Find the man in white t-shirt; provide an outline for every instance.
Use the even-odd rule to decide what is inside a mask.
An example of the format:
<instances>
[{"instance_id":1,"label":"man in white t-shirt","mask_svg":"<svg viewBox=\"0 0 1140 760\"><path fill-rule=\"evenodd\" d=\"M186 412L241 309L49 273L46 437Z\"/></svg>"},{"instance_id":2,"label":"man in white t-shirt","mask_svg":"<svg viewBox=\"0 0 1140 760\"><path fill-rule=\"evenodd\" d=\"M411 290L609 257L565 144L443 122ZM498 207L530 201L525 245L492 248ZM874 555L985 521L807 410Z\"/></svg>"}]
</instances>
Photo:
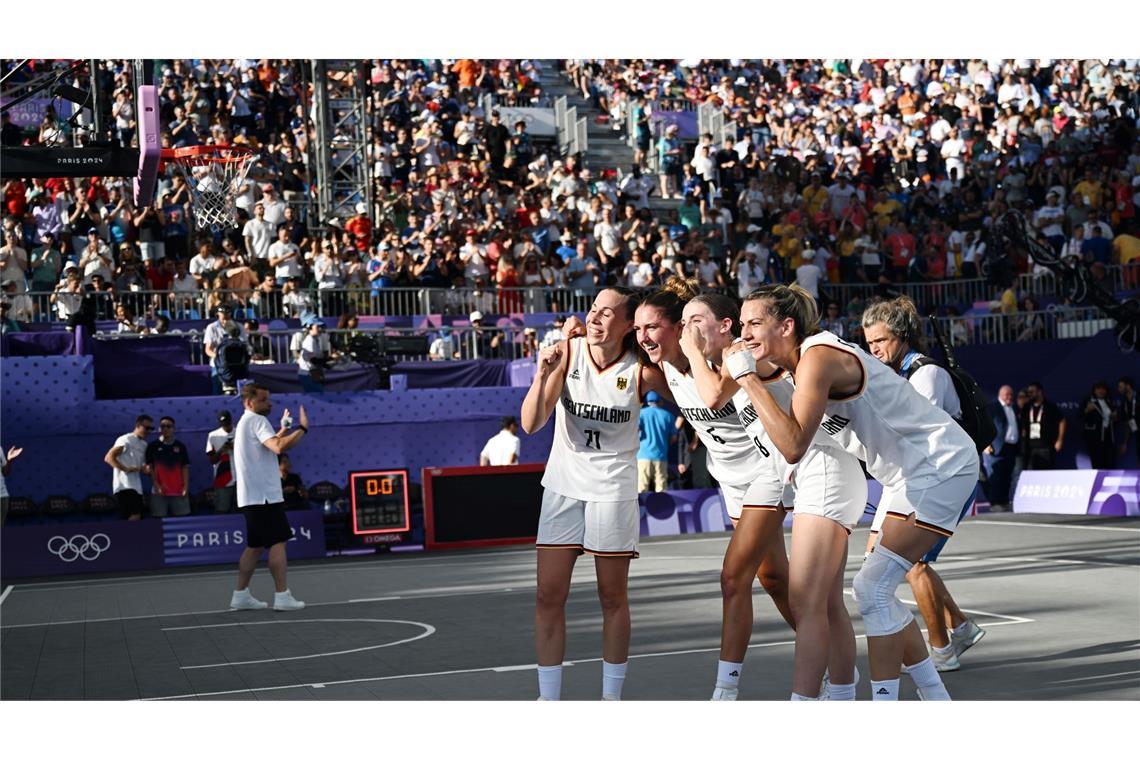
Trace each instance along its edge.
<instances>
[{"instance_id":1,"label":"man in white t-shirt","mask_svg":"<svg viewBox=\"0 0 1140 760\"><path fill-rule=\"evenodd\" d=\"M297 427L291 430L292 420L286 408L280 431L275 431L267 418L272 409L269 388L252 382L243 386L241 394L244 412L235 430L233 453L233 462L237 485L237 504L246 521L246 547L239 560L239 574L230 605L232 610L265 609L268 605L252 596L248 587L262 553L268 548L268 567L275 583L274 610L301 610L305 604L293 597L287 585L286 543L292 538L292 531L285 513L278 457L298 444L309 429L309 420L304 406L300 406Z\"/></svg>"},{"instance_id":2,"label":"man in white t-shirt","mask_svg":"<svg viewBox=\"0 0 1140 760\"><path fill-rule=\"evenodd\" d=\"M231 413L227 410L222 410L218 416L220 427L211 431L207 438L206 453L214 468L213 490L214 498L214 509L216 513L228 513L234 508L236 500L236 483L233 470L233 451L235 434Z\"/></svg>"},{"instance_id":3,"label":"man in white t-shirt","mask_svg":"<svg viewBox=\"0 0 1140 760\"><path fill-rule=\"evenodd\" d=\"M6 478L11 472L12 461L21 455L23 449L18 447L13 446L6 453L0 446L0 527L5 523L8 510L9 502L9 493L6 484Z\"/></svg>"},{"instance_id":4,"label":"man in white t-shirt","mask_svg":"<svg viewBox=\"0 0 1140 760\"><path fill-rule=\"evenodd\" d=\"M262 186L262 198L260 202L263 206L265 212L264 217L266 222L270 223L275 228L284 222L286 204L277 196L276 191L273 185L265 182Z\"/></svg>"},{"instance_id":5,"label":"man in white t-shirt","mask_svg":"<svg viewBox=\"0 0 1140 760\"><path fill-rule=\"evenodd\" d=\"M819 301L819 283L823 275L822 270L813 261L815 257L815 250L808 248L803 251L801 255L803 262L796 270L796 283Z\"/></svg>"},{"instance_id":6,"label":"man in white t-shirt","mask_svg":"<svg viewBox=\"0 0 1140 760\"><path fill-rule=\"evenodd\" d=\"M502 466L518 464L520 451L520 440L517 435L518 429L517 419L512 416L502 418L500 432L488 440L480 454L480 466Z\"/></svg>"},{"instance_id":7,"label":"man in white t-shirt","mask_svg":"<svg viewBox=\"0 0 1140 760\"><path fill-rule=\"evenodd\" d=\"M846 174L840 174L838 178L837 184L830 186L827 191L831 209L833 216L839 217L857 194L857 190L853 185L849 184Z\"/></svg>"},{"instance_id":8,"label":"man in white t-shirt","mask_svg":"<svg viewBox=\"0 0 1140 760\"><path fill-rule=\"evenodd\" d=\"M153 419L148 415L140 415L136 419L133 431L120 436L103 459L113 470L113 490L122 518L129 520L141 520L143 511L143 488L141 474L144 470L147 445L146 437L154 430Z\"/></svg>"},{"instance_id":9,"label":"man in white t-shirt","mask_svg":"<svg viewBox=\"0 0 1140 760\"><path fill-rule=\"evenodd\" d=\"M1059 195L1051 190L1047 195L1047 201L1046 205L1038 209L1034 217L1034 224L1048 240L1055 252L1059 254L1066 240L1063 225L1065 218L1065 211L1059 204Z\"/></svg>"},{"instance_id":10,"label":"man in white t-shirt","mask_svg":"<svg viewBox=\"0 0 1140 760\"><path fill-rule=\"evenodd\" d=\"M261 201L254 206L255 217L246 222L242 232L249 261L251 266L264 268L268 266L269 249L276 237L276 226L265 219L265 206Z\"/></svg>"},{"instance_id":11,"label":"man in white t-shirt","mask_svg":"<svg viewBox=\"0 0 1140 760\"><path fill-rule=\"evenodd\" d=\"M268 248L268 255L269 265L274 267L274 274L278 286L282 286L285 282L293 277L299 277L303 275L302 256L299 246L291 242L289 229L283 226L278 229L277 240Z\"/></svg>"}]
</instances>

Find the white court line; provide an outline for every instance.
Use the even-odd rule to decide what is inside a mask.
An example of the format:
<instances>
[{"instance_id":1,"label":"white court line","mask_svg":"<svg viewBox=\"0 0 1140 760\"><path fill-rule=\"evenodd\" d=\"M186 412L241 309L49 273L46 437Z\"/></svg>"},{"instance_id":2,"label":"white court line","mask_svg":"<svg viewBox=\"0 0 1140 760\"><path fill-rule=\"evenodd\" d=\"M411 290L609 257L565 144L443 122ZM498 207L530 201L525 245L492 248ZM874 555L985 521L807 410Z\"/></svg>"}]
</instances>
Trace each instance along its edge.
<instances>
[{"instance_id":1,"label":"white court line","mask_svg":"<svg viewBox=\"0 0 1140 760\"><path fill-rule=\"evenodd\" d=\"M1112 526L1094 526L1023 522L980 520L962 524L965 525L1010 526L1060 529L1083 530L1116 531L1121 532L1140 533L1140 528L1132 528Z\"/></svg>"},{"instance_id":2,"label":"white court line","mask_svg":"<svg viewBox=\"0 0 1140 760\"><path fill-rule=\"evenodd\" d=\"M0 605L6 599L15 586L9 585L3 592L0 596Z\"/></svg>"},{"instance_id":3,"label":"white court line","mask_svg":"<svg viewBox=\"0 0 1140 760\"><path fill-rule=\"evenodd\" d=\"M242 623L234 623L164 628L163 631L175 631L244 626L319 623L391 623L418 626L425 630L416 636L382 644L337 651L299 656L187 666L180 667L181 670L200 669L303 660L347 654L384 648L412 642L430 636L438 630L433 626L417 621L373 619L294 619L291 620L257 621Z\"/></svg>"},{"instance_id":4,"label":"white court line","mask_svg":"<svg viewBox=\"0 0 1140 760\"><path fill-rule=\"evenodd\" d=\"M160 701L286 690L357 684L465 674L520 671L536 669L538 665L528 664L513 666L499 666L419 673L300 684L196 693L158 697L144 698L138 701ZM719 652L721 648L717 647L634 654L629 654L629 659L643 659L694 654L703 654ZM979 626L984 628L1035 622L1021 618L989 623L980 623ZM794 645L794 639L774 642L768 642L749 645L749 649L767 648ZM564 666L570 666L600 662L603 658L591 658L563 662ZM865 639L866 635L857 635L855 639Z\"/></svg>"},{"instance_id":5,"label":"white court line","mask_svg":"<svg viewBox=\"0 0 1140 760\"><path fill-rule=\"evenodd\" d=\"M1105 562L1089 560L1079 560L1055 558L1014 556L1005 557L995 556L959 555L953 557L939 557L940 561L944 559L988 563L1007 563L1029 562L1049 564L1072 565L1087 565L1107 567L1134 569L1138 566L1134 563L1120 562Z\"/></svg>"},{"instance_id":6,"label":"white court line","mask_svg":"<svg viewBox=\"0 0 1140 760\"><path fill-rule=\"evenodd\" d=\"M1140 674L1140 670L1127 671L1076 678L1059 680L1046 682L1051 684L1073 683L1121 676L1130 675L1135 675Z\"/></svg>"}]
</instances>

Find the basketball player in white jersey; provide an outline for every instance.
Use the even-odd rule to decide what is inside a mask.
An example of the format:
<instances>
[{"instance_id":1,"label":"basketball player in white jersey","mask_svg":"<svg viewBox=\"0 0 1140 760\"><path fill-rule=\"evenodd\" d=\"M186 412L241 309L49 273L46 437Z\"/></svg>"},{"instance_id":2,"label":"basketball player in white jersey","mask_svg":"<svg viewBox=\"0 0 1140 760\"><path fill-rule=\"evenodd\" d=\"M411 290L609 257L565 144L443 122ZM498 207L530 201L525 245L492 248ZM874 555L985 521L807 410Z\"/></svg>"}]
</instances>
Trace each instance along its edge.
<instances>
[{"instance_id":1,"label":"basketball player in white jersey","mask_svg":"<svg viewBox=\"0 0 1140 760\"><path fill-rule=\"evenodd\" d=\"M946 413L932 405L889 368L855 346L826 331L819 333L814 299L801 288L767 284L745 299L752 325L750 358L767 359L791 372L796 383L789 410L785 410L763 384L749 381L757 395L756 411L773 442L792 465L808 455L819 426L852 455L864 459L869 473L883 484L887 517L877 546L864 563L852 584L867 632L874 700L897 699L904 647L926 649L916 621L896 595L897 587L915 562L936 544L940 536L951 536L965 501L973 498L979 463L972 440ZM929 656L909 669L924 700L950 698ZM726 367L736 364L732 357L749 348L733 346L726 354Z\"/></svg>"},{"instance_id":2,"label":"basketball player in white jersey","mask_svg":"<svg viewBox=\"0 0 1140 760\"><path fill-rule=\"evenodd\" d=\"M720 579L722 595L722 635L718 672L713 695L713 700L735 700L754 621L752 601L753 578L757 578L789 626L796 628L788 600L788 561L783 536L784 503L783 486L770 459L774 449L769 448L769 456L762 455L743 428L731 397L711 407L705 404L697 389L690 360L681 350L680 340L687 315L707 333L709 352L717 356L734 338L733 329L736 319L730 314L719 321L695 283L674 276L660 289L647 297L636 311L636 331L639 344L653 362L662 368L679 410L694 429L707 450L709 471L717 480L734 530L726 551ZM767 483L770 496L745 499L753 483ZM707 358L701 355L695 362L707 370ZM729 306L735 309L735 303L722 296Z\"/></svg>"},{"instance_id":3,"label":"basketball player in white jersey","mask_svg":"<svg viewBox=\"0 0 1140 760\"><path fill-rule=\"evenodd\" d=\"M795 516L793 520L789 599L795 620L796 640L792 700L818 699L825 668L833 678L828 688L828 699L854 700L856 683L854 634L843 596L843 576L847 555L847 537L866 507L866 481L858 461L821 431L801 461L791 466L775 447L755 410L757 392L751 385L758 382L787 409L794 390L789 373L764 361L757 363L748 352L737 352L736 369L724 364L719 375L711 369L694 369L701 394L706 403L732 394L745 431L762 453L771 452L778 485L790 481L795 487ZM686 327L681 343L691 361L706 341L701 315L690 312L704 296L685 307ZM769 503L773 496L770 485L758 481L746 496L746 503ZM751 334L752 320L746 310L729 324L739 323L743 329L741 346L755 348Z\"/></svg>"},{"instance_id":4,"label":"basketball player in white jersey","mask_svg":"<svg viewBox=\"0 0 1140 760\"><path fill-rule=\"evenodd\" d=\"M961 404L950 374L924 356L924 342L917 308L910 298L903 296L891 300L872 303L864 312L862 320L866 341L871 354L902 376L924 397L955 419L961 415ZM926 625L935 668L941 672L959 670L958 656L980 640L986 631L965 616L931 563L936 561L947 539L943 538L913 566L906 576ZM886 510L878 509L865 547L868 553L873 550ZM959 517L960 522L973 504L970 500ZM904 668L911 658L904 655Z\"/></svg>"},{"instance_id":5,"label":"basketball player in white jersey","mask_svg":"<svg viewBox=\"0 0 1140 760\"><path fill-rule=\"evenodd\" d=\"M642 395L651 390L672 399L660 369L640 366L633 336L636 295L623 287L600 290L586 318L586 335L541 349L536 376L522 405L521 422L526 433L537 433L555 411L554 441L543 481L544 492L537 537L537 589L535 627L540 699L559 700L566 631L565 610L575 560L583 551L593 555L603 616L603 699L620 700L628 658L630 622L627 588L630 559L637 557L640 521L637 485L636 455L639 447L638 422Z\"/></svg>"}]
</instances>

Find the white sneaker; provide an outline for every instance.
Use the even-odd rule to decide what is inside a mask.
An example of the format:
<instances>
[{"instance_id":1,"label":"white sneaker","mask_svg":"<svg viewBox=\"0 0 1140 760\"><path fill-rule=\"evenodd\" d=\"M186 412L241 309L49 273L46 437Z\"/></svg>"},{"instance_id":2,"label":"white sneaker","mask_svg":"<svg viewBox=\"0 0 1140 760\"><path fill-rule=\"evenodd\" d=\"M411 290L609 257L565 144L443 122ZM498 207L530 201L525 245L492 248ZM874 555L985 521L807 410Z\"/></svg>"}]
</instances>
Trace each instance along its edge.
<instances>
[{"instance_id":1,"label":"white sneaker","mask_svg":"<svg viewBox=\"0 0 1140 760\"><path fill-rule=\"evenodd\" d=\"M710 701L737 701L738 695L738 688L716 686Z\"/></svg>"},{"instance_id":2,"label":"white sneaker","mask_svg":"<svg viewBox=\"0 0 1140 760\"><path fill-rule=\"evenodd\" d=\"M610 694L603 694L601 698L602 701L620 701L620 697L616 695Z\"/></svg>"},{"instance_id":3,"label":"white sneaker","mask_svg":"<svg viewBox=\"0 0 1140 760\"><path fill-rule=\"evenodd\" d=\"M268 603L254 598L248 589L239 591L235 590L232 595L230 606L230 610L241 610L264 609L268 607Z\"/></svg>"},{"instance_id":4,"label":"white sneaker","mask_svg":"<svg viewBox=\"0 0 1140 760\"><path fill-rule=\"evenodd\" d=\"M936 671L941 672L957 671L960 667L960 663L953 649L946 654L940 654L937 650L931 647L931 656L935 665Z\"/></svg>"},{"instance_id":5,"label":"white sneaker","mask_svg":"<svg viewBox=\"0 0 1140 760\"><path fill-rule=\"evenodd\" d=\"M274 609L278 611L282 611L299 610L305 608L305 603L296 599L292 596L291 591L287 589L285 592L275 592L274 601Z\"/></svg>"},{"instance_id":6,"label":"white sneaker","mask_svg":"<svg viewBox=\"0 0 1140 760\"><path fill-rule=\"evenodd\" d=\"M951 631L951 639L954 649L955 655L960 655L979 641L986 634L986 630L981 628L971 620L967 619L966 624L966 629L960 635Z\"/></svg>"}]
</instances>

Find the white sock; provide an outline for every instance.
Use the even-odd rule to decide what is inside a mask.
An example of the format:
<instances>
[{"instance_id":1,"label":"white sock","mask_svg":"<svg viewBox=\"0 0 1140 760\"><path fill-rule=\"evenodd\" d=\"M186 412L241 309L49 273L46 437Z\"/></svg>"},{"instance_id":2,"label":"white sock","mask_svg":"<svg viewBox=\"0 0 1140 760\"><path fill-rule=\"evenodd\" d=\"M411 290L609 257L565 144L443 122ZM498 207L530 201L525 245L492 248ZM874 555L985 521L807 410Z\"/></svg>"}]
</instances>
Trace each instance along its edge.
<instances>
[{"instance_id":1,"label":"white sock","mask_svg":"<svg viewBox=\"0 0 1140 760\"><path fill-rule=\"evenodd\" d=\"M875 701L898 701L899 678L881 681L871 680L872 698Z\"/></svg>"},{"instance_id":2,"label":"white sock","mask_svg":"<svg viewBox=\"0 0 1140 760\"><path fill-rule=\"evenodd\" d=\"M603 698L608 697L620 699L624 682L628 662L617 664L610 663L603 660L603 679L602 690Z\"/></svg>"},{"instance_id":3,"label":"white sock","mask_svg":"<svg viewBox=\"0 0 1140 760\"><path fill-rule=\"evenodd\" d=\"M932 658L928 657L914 665L906 667L905 671L912 677L924 701L949 701L950 697L935 666Z\"/></svg>"},{"instance_id":4,"label":"white sock","mask_svg":"<svg viewBox=\"0 0 1140 760\"><path fill-rule=\"evenodd\" d=\"M836 684L833 682L829 685L828 694L829 701L854 701L856 697L856 683L846 684Z\"/></svg>"},{"instance_id":5,"label":"white sock","mask_svg":"<svg viewBox=\"0 0 1140 760\"><path fill-rule=\"evenodd\" d=\"M554 666L538 666L538 676L540 697L547 700L554 701L560 700L562 677L562 665Z\"/></svg>"},{"instance_id":6,"label":"white sock","mask_svg":"<svg viewBox=\"0 0 1140 760\"><path fill-rule=\"evenodd\" d=\"M809 697L803 696L797 693L793 692L790 697L790 701L818 701L818 697L816 698Z\"/></svg>"},{"instance_id":7,"label":"white sock","mask_svg":"<svg viewBox=\"0 0 1140 760\"><path fill-rule=\"evenodd\" d=\"M932 649L940 655L945 656L952 654L954 650L953 643L951 642L946 646L941 648L931 645Z\"/></svg>"},{"instance_id":8,"label":"white sock","mask_svg":"<svg viewBox=\"0 0 1140 760\"><path fill-rule=\"evenodd\" d=\"M717 688L738 689L743 663L741 663L719 660L716 684Z\"/></svg>"},{"instance_id":9,"label":"white sock","mask_svg":"<svg viewBox=\"0 0 1140 760\"><path fill-rule=\"evenodd\" d=\"M958 626L957 626L952 629L952 633L960 635L964 633L969 625L969 621L968 619Z\"/></svg>"},{"instance_id":10,"label":"white sock","mask_svg":"<svg viewBox=\"0 0 1140 760\"><path fill-rule=\"evenodd\" d=\"M236 590L235 589L233 593L234 597L242 597L249 596L251 593L247 587L246 589Z\"/></svg>"}]
</instances>

